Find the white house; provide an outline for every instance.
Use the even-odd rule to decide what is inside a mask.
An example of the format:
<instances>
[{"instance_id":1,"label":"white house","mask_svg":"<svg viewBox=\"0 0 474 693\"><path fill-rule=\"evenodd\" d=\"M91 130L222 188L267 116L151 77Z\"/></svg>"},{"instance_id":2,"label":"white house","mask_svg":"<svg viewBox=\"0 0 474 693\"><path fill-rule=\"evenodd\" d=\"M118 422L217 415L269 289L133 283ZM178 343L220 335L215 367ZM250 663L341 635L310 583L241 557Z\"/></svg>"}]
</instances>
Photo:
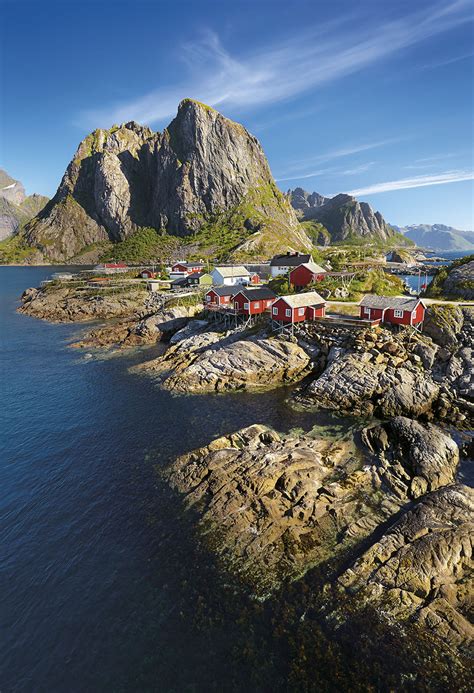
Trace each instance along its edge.
<instances>
[{"instance_id":1,"label":"white house","mask_svg":"<svg viewBox=\"0 0 474 693\"><path fill-rule=\"evenodd\" d=\"M216 267L210 272L214 285L226 285L230 286L240 284L245 284L250 283L251 276L249 271L243 266L232 266L228 267Z\"/></svg>"},{"instance_id":2,"label":"white house","mask_svg":"<svg viewBox=\"0 0 474 693\"><path fill-rule=\"evenodd\" d=\"M288 252L283 255L277 255L272 258L270 262L270 268L271 276L274 277L287 274L291 270L302 264L312 262L313 260L311 254L301 254L297 252Z\"/></svg>"}]
</instances>

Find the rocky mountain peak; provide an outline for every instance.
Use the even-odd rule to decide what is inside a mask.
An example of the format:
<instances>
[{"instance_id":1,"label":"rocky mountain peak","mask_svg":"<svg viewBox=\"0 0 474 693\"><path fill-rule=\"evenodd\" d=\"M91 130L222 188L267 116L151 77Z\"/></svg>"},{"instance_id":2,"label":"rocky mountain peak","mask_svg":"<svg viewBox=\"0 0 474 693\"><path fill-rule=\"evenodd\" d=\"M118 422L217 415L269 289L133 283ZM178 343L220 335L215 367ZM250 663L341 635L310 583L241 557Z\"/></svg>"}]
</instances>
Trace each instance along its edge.
<instances>
[{"instance_id":1,"label":"rocky mountain peak","mask_svg":"<svg viewBox=\"0 0 474 693\"><path fill-rule=\"evenodd\" d=\"M329 233L332 241L337 242L356 237L372 237L377 241L386 241L395 231L387 224L379 212L374 212L369 204L365 202L360 202L354 197L345 193L341 193L331 198L326 198L317 193L308 193L299 187L289 193L292 206L296 209L299 217L303 221L314 221L322 224ZM315 204L309 203L312 198Z\"/></svg>"},{"instance_id":2,"label":"rocky mountain peak","mask_svg":"<svg viewBox=\"0 0 474 693\"><path fill-rule=\"evenodd\" d=\"M291 248L301 250L310 247L311 242L299 225L294 210L276 186L260 142L241 125L226 118L214 109L193 99L184 99L179 105L177 115L161 134L133 121L107 129L97 129L82 141L64 175L55 197L40 216L32 221L25 230L26 241L37 248L50 259L63 260L73 257L85 246L106 240L121 241L141 227L150 227L180 236L192 235L217 215L227 215L226 224L233 224L236 238L245 242L245 251L268 245L270 252Z\"/></svg>"}]
</instances>

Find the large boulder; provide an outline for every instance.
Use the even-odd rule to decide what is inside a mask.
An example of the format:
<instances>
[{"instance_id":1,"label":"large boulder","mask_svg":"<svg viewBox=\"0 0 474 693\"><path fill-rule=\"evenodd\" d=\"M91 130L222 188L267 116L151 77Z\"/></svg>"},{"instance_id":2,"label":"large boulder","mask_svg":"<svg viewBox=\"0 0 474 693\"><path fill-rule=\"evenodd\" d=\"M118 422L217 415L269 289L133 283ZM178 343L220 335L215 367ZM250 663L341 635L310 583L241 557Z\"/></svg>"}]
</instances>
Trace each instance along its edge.
<instances>
[{"instance_id":1,"label":"large boulder","mask_svg":"<svg viewBox=\"0 0 474 693\"><path fill-rule=\"evenodd\" d=\"M142 365L140 370L146 370L159 376L165 388L178 392L209 392L254 389L265 389L301 379L311 367L310 358L302 348L295 343L277 338L257 338L242 339L239 333L224 335L211 331L183 340L169 349L164 356Z\"/></svg>"},{"instance_id":2,"label":"large boulder","mask_svg":"<svg viewBox=\"0 0 474 693\"><path fill-rule=\"evenodd\" d=\"M339 577L339 584L353 596L352 608L363 608L368 604L390 619L403 622L415 621L437 640L442 640L449 648L460 653L473 646L474 629L469 620L473 591L472 576L474 568L472 557L474 530L474 490L466 486L456 483L426 496L404 514Z\"/></svg>"}]
</instances>

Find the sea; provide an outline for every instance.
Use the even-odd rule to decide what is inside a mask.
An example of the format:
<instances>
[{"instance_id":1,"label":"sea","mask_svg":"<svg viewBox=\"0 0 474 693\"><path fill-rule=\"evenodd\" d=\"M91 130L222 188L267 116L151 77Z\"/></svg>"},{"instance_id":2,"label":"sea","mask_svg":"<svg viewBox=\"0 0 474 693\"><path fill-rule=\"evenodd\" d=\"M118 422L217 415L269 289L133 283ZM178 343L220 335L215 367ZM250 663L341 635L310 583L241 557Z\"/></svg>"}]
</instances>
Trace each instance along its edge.
<instances>
[{"instance_id":1,"label":"sea","mask_svg":"<svg viewBox=\"0 0 474 693\"><path fill-rule=\"evenodd\" d=\"M286 389L266 393L213 396L174 396L158 388L148 377L130 374L128 369L146 356L139 350L118 357L92 358L67 346L85 329L77 324L51 324L16 313L22 291L51 276L51 267L0 267L1 380L2 404L1 416L0 495L2 642L0 653L0 691L156 691L247 690L259 670L244 661L249 641L249 622L236 623L245 608L254 614L255 602L227 575L223 576L194 536L194 522L182 510L182 503L160 479L159 469L181 454L205 444L216 437L259 421L282 431L321 425L327 430L347 430L347 421L327 414L313 415L295 412L285 404ZM250 616L250 628L262 627L261 616ZM268 674L269 684L279 686L274 666ZM228 663L243 658L237 667Z\"/></svg>"},{"instance_id":2,"label":"sea","mask_svg":"<svg viewBox=\"0 0 474 693\"><path fill-rule=\"evenodd\" d=\"M455 260L470 254L468 251L440 251L438 252L425 252L426 259L425 264L437 267L449 265ZM433 275L425 275L421 274L420 277L417 275L399 275L399 276L409 288L418 293L428 286L433 279Z\"/></svg>"},{"instance_id":3,"label":"sea","mask_svg":"<svg viewBox=\"0 0 474 693\"><path fill-rule=\"evenodd\" d=\"M0 551L2 646L0 650L0 691L58 691L288 691L288 677L296 677L294 661L308 662L299 633L302 615L287 595L261 604L229 574L222 573L195 533L195 518L161 478L160 469L181 454L246 425L260 421L284 432L295 428L308 431L315 427L328 434L344 433L355 422L326 413L296 413L284 402L289 392L284 388L267 393L199 396L175 396L158 388L150 378L130 373L129 368L155 352L135 350L123 355L97 357L68 347L85 326L43 322L16 312L22 291L51 276L51 267L0 267L1 384L0 517ZM317 659L320 690L338 690L338 685L351 682L355 652L341 658L337 676L333 671L334 645L322 639L310 650Z\"/></svg>"}]
</instances>

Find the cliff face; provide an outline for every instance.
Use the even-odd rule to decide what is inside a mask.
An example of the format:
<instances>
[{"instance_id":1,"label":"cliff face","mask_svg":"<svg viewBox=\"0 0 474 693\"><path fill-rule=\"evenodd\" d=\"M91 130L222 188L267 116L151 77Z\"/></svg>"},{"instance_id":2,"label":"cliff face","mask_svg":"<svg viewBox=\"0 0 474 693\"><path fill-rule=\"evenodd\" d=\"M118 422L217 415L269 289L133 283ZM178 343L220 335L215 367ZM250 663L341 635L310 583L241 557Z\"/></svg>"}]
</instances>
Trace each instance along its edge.
<instances>
[{"instance_id":1,"label":"cliff face","mask_svg":"<svg viewBox=\"0 0 474 693\"><path fill-rule=\"evenodd\" d=\"M48 198L37 194L27 196L23 185L21 182L14 179L4 170L0 168L0 241L17 233L21 228L25 224L41 210L48 201Z\"/></svg>"},{"instance_id":2,"label":"cliff face","mask_svg":"<svg viewBox=\"0 0 474 693\"><path fill-rule=\"evenodd\" d=\"M96 130L81 143L63 178L56 194L44 211L27 226L26 241L37 248L51 260L65 260L75 255L89 244L107 240L117 241L124 240L140 227L148 226L184 237L200 229L214 215L230 213L237 214L243 240L254 233L256 242L271 240L271 234L279 226L290 247L308 247L310 242L300 227L292 207L276 186L260 143L243 126L227 119L213 109L187 98L179 105L178 114L162 134L133 122L105 130Z\"/></svg>"},{"instance_id":3,"label":"cliff face","mask_svg":"<svg viewBox=\"0 0 474 693\"><path fill-rule=\"evenodd\" d=\"M338 242L356 238L371 238L376 241L386 242L395 232L385 221L379 211L374 212L368 203L360 202L350 195L340 194L332 198L326 198L316 193L309 194L300 188L290 191L291 203L298 213L299 218L303 221L316 221L322 224L329 232L332 242Z\"/></svg>"}]
</instances>

